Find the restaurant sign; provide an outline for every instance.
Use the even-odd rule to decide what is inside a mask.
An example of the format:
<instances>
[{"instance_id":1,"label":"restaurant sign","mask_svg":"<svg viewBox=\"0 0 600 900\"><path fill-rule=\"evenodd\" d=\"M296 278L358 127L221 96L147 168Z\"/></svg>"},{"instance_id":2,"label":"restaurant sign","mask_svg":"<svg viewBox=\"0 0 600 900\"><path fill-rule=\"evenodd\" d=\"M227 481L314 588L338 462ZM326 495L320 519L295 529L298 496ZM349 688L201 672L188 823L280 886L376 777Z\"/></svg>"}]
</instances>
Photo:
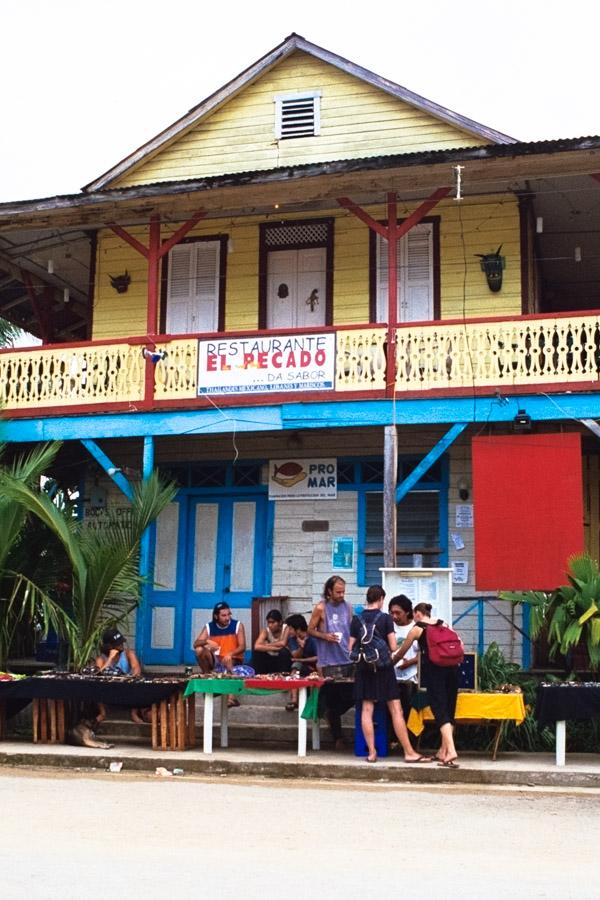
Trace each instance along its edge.
<instances>
[{"instance_id":1,"label":"restaurant sign","mask_svg":"<svg viewBox=\"0 0 600 900\"><path fill-rule=\"evenodd\" d=\"M200 340L198 350L198 394L268 393L282 391L333 390L335 367L335 333L249 337L245 338Z\"/></svg>"},{"instance_id":2,"label":"restaurant sign","mask_svg":"<svg viewBox=\"0 0 600 900\"><path fill-rule=\"evenodd\" d=\"M269 461L269 474L268 487L269 499L287 499L291 500L308 499L336 499L337 493L337 458L317 458L304 459L288 458Z\"/></svg>"}]
</instances>

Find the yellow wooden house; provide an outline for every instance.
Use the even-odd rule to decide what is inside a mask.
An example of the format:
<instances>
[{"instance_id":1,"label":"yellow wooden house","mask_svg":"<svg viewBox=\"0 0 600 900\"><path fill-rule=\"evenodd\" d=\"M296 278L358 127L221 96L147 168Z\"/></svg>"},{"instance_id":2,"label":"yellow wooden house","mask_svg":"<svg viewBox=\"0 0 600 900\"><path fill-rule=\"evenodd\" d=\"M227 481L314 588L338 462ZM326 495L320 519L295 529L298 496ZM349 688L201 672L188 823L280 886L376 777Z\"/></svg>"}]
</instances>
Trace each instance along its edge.
<instances>
[{"instance_id":1,"label":"yellow wooden house","mask_svg":"<svg viewBox=\"0 0 600 900\"><path fill-rule=\"evenodd\" d=\"M99 526L107 508L123 505L127 483L157 467L179 480L180 492L149 537L148 560L155 579L135 623L136 646L146 663L179 664L193 662L192 641L216 601L225 597L250 629L253 597L286 596L288 609L309 612L332 570L346 577L349 599L359 603L383 565L456 568L455 612L473 643L497 639L527 665L530 650L493 611L484 615L484 594L477 589L472 526L456 512L472 500L470 439L481 432L509 433L520 410L538 431L578 430L584 439L587 546L599 553L598 442L584 422L600 417L598 389L600 257L593 252L600 223L600 137L524 143L457 114L294 34L75 195L0 205L0 314L41 339L41 346L0 351L5 440L21 442L61 438L65 477L78 472L86 515Z\"/></svg>"}]
</instances>

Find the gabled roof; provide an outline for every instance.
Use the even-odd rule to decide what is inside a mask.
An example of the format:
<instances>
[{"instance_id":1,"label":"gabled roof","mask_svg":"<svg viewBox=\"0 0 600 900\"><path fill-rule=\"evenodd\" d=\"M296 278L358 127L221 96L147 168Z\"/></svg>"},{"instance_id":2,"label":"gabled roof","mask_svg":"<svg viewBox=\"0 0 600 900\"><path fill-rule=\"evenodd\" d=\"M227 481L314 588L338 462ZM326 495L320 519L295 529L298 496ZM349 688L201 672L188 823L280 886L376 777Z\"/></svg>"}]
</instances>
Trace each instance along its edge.
<instances>
[{"instance_id":1,"label":"gabled roof","mask_svg":"<svg viewBox=\"0 0 600 900\"><path fill-rule=\"evenodd\" d=\"M416 108L465 131L496 144L515 144L515 139L463 116L433 102L338 55L316 45L293 33L280 44L217 91L212 94L171 125L82 189L87 192L103 189L137 165L146 160L221 106L271 68L297 51L305 52L411 105Z\"/></svg>"}]
</instances>

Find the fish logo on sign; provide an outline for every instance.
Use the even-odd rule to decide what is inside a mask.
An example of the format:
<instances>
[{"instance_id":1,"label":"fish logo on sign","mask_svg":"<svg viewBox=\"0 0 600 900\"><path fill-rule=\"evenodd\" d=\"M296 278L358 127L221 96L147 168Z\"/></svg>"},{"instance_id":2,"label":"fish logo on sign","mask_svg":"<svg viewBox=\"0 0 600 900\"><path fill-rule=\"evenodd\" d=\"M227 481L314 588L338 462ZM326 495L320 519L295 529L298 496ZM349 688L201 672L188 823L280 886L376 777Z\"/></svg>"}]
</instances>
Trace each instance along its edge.
<instances>
[{"instance_id":1,"label":"fish logo on sign","mask_svg":"<svg viewBox=\"0 0 600 900\"><path fill-rule=\"evenodd\" d=\"M300 463L290 461L278 466L274 463L273 473L271 477L273 481L283 487L292 487L307 478L307 474Z\"/></svg>"}]
</instances>

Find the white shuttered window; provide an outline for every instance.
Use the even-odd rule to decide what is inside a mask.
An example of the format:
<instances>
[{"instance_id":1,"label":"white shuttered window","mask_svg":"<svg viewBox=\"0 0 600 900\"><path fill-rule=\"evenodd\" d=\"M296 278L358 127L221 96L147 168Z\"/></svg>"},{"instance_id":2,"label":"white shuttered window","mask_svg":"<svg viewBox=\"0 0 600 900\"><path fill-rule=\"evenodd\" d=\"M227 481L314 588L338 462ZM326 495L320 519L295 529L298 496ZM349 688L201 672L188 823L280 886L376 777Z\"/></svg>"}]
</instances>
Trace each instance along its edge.
<instances>
[{"instance_id":1,"label":"white shuttered window","mask_svg":"<svg viewBox=\"0 0 600 900\"><path fill-rule=\"evenodd\" d=\"M166 331L170 334L209 332L217 331L219 319L219 300L221 241L195 241L176 245L169 253L168 262L168 277Z\"/></svg>"},{"instance_id":2,"label":"white shuttered window","mask_svg":"<svg viewBox=\"0 0 600 900\"><path fill-rule=\"evenodd\" d=\"M398 279L397 315L400 322L425 321L434 319L433 274L433 223L422 223L413 227L398 243L397 265ZM388 317L388 248L386 240L377 234L376 285L376 313L378 322L386 322Z\"/></svg>"}]
</instances>

